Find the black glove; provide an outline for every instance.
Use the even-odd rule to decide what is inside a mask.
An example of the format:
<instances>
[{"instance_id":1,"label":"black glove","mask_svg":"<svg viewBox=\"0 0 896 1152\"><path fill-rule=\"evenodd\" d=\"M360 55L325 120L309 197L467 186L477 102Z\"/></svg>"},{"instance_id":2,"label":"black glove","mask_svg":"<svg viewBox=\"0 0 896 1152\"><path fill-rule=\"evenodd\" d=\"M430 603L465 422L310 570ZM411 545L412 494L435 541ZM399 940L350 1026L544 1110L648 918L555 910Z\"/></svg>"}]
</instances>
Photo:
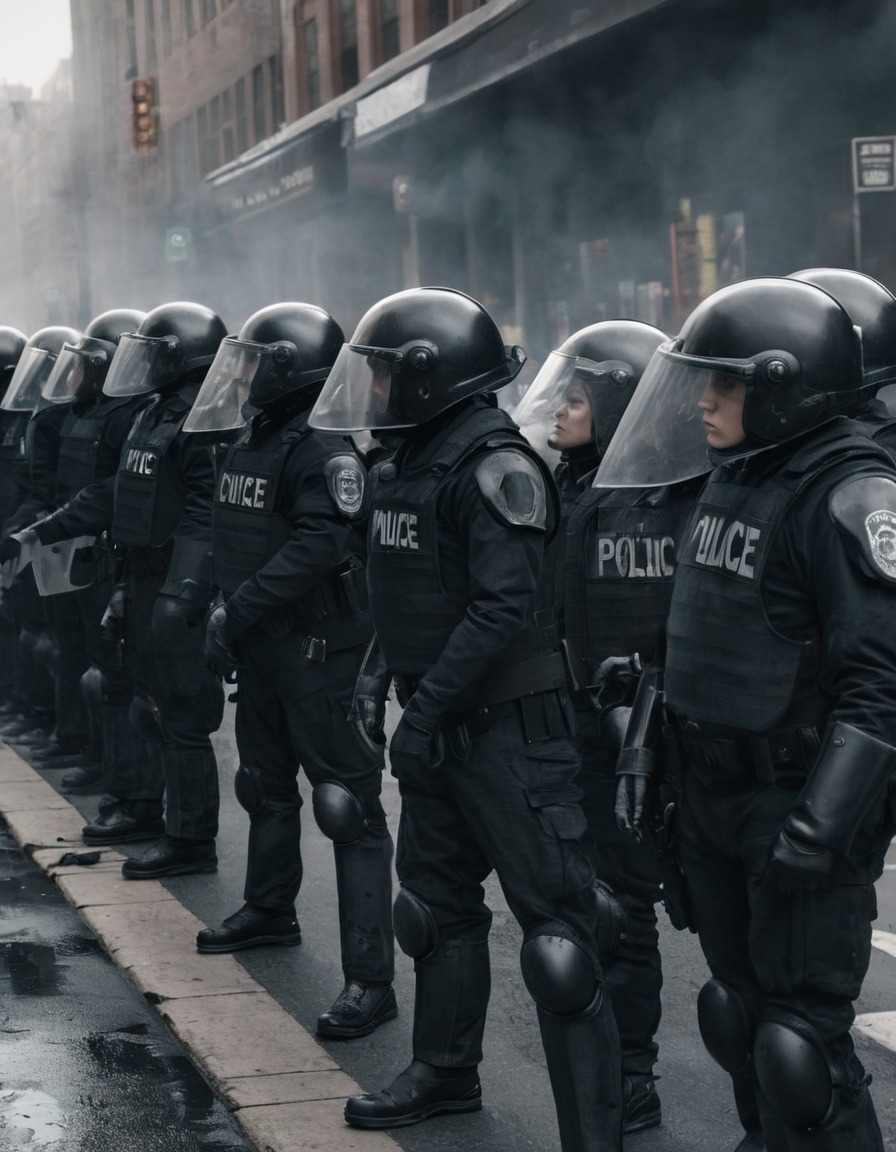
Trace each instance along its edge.
<instances>
[{"instance_id":1,"label":"black glove","mask_svg":"<svg viewBox=\"0 0 896 1152\"><path fill-rule=\"evenodd\" d=\"M767 874L782 892L811 892L826 886L833 863L833 852L821 845L810 843L798 837L789 828L786 819L773 845Z\"/></svg>"},{"instance_id":2,"label":"black glove","mask_svg":"<svg viewBox=\"0 0 896 1152\"><path fill-rule=\"evenodd\" d=\"M441 735L426 727L405 711L402 715L389 744L389 758L392 773L400 780L407 781L427 775L441 764L444 758L444 747Z\"/></svg>"},{"instance_id":3,"label":"black glove","mask_svg":"<svg viewBox=\"0 0 896 1152\"><path fill-rule=\"evenodd\" d=\"M21 554L21 542L13 536L6 536L0 543L0 564L18 560Z\"/></svg>"},{"instance_id":4,"label":"black glove","mask_svg":"<svg viewBox=\"0 0 896 1152\"><path fill-rule=\"evenodd\" d=\"M380 749L385 745L385 707L392 678L378 645L375 636L368 647L357 678L348 718L354 724L362 739L375 745Z\"/></svg>"},{"instance_id":5,"label":"black glove","mask_svg":"<svg viewBox=\"0 0 896 1152\"><path fill-rule=\"evenodd\" d=\"M102 617L100 626L103 634L110 643L118 645L125 641L125 630L127 595L125 584L118 584L115 588Z\"/></svg>"},{"instance_id":6,"label":"black glove","mask_svg":"<svg viewBox=\"0 0 896 1152\"><path fill-rule=\"evenodd\" d=\"M610 657L604 660L599 667L597 683L594 687L595 693L592 698L598 710L607 711L621 705L631 706L642 670L642 663L638 652L628 656Z\"/></svg>"},{"instance_id":7,"label":"black glove","mask_svg":"<svg viewBox=\"0 0 896 1152\"><path fill-rule=\"evenodd\" d=\"M631 748L621 753L616 772L617 783L614 816L619 830L631 834L639 843L643 837L642 825L651 783L654 773L655 754L650 750L645 748Z\"/></svg>"},{"instance_id":8,"label":"black glove","mask_svg":"<svg viewBox=\"0 0 896 1152\"><path fill-rule=\"evenodd\" d=\"M243 629L238 628L227 613L226 607L222 604L215 608L209 618L206 630L205 647L209 665L213 671L231 681L242 661L239 652L238 641Z\"/></svg>"},{"instance_id":9,"label":"black glove","mask_svg":"<svg viewBox=\"0 0 896 1152\"><path fill-rule=\"evenodd\" d=\"M199 624L204 618L208 609L208 600L172 595L162 592L157 597L158 613L167 618L169 623L173 624L175 620L182 622L189 629Z\"/></svg>"}]
</instances>

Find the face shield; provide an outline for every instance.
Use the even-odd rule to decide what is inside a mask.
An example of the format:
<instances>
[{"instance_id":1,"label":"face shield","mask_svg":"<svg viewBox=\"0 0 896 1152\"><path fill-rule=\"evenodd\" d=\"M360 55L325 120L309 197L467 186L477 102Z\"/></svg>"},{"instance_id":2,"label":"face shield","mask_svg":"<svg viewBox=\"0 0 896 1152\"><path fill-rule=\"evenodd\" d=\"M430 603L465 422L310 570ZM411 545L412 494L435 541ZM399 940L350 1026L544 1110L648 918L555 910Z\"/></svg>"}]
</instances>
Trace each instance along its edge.
<instances>
[{"instance_id":1,"label":"face shield","mask_svg":"<svg viewBox=\"0 0 896 1152\"><path fill-rule=\"evenodd\" d=\"M132 334L123 334L120 340L107 375L103 389L105 395L119 397L133 396L151 393L176 379L179 373L181 358L179 342L176 337L153 338Z\"/></svg>"},{"instance_id":2,"label":"face shield","mask_svg":"<svg viewBox=\"0 0 896 1152\"><path fill-rule=\"evenodd\" d=\"M9 411L22 411L33 412L41 398L42 389L52 370L57 357L54 353L35 347L26 347L17 364L11 380L0 404L0 408Z\"/></svg>"},{"instance_id":3,"label":"face shield","mask_svg":"<svg viewBox=\"0 0 896 1152\"><path fill-rule=\"evenodd\" d=\"M85 401L92 399L99 394L111 360L110 347L103 342L84 338L78 346L65 344L58 356L51 372L42 389L42 398L48 403L61 403L72 400Z\"/></svg>"},{"instance_id":4,"label":"face shield","mask_svg":"<svg viewBox=\"0 0 896 1152\"><path fill-rule=\"evenodd\" d=\"M641 379L600 464L593 485L600 488L658 487L680 482L708 473L714 466L708 455L708 428L698 404L708 390L724 393L737 383L750 381L755 370L755 361L707 359L675 352L675 341L661 346L650 362Z\"/></svg>"},{"instance_id":5,"label":"face shield","mask_svg":"<svg viewBox=\"0 0 896 1152\"><path fill-rule=\"evenodd\" d=\"M274 359L270 346L240 340L229 336L221 344L183 427L185 432L223 432L243 428L247 422L243 409L249 399L250 390L272 374Z\"/></svg>"},{"instance_id":6,"label":"face shield","mask_svg":"<svg viewBox=\"0 0 896 1152\"><path fill-rule=\"evenodd\" d=\"M399 349L384 349L358 345L344 344L327 378L322 391L311 411L309 422L315 428L344 432L369 431L375 435L377 430L394 430L416 426L414 421L402 416L394 407L393 382L404 353Z\"/></svg>"},{"instance_id":7,"label":"face shield","mask_svg":"<svg viewBox=\"0 0 896 1152\"><path fill-rule=\"evenodd\" d=\"M548 357L518 405L511 415L533 447L549 462L559 460L559 453L565 449L579 446L595 440L595 424L599 414L595 409L604 390L630 383L633 368L625 362L612 360L598 362L587 358L554 351Z\"/></svg>"}]
</instances>

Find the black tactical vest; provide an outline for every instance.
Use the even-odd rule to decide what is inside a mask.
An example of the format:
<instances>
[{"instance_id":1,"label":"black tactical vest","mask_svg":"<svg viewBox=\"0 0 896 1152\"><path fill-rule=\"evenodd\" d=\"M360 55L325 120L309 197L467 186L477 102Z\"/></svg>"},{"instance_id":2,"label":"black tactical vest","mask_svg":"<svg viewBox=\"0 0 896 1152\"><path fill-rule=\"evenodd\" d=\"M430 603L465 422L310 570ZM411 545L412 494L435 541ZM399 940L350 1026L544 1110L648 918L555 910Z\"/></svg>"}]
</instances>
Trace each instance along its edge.
<instances>
[{"instance_id":1,"label":"black tactical vest","mask_svg":"<svg viewBox=\"0 0 896 1152\"><path fill-rule=\"evenodd\" d=\"M140 410L124 445L116 477L112 537L116 543L129 547L159 547L170 539L182 518L185 506L184 484L168 455L188 413L197 388L171 395L163 394Z\"/></svg>"},{"instance_id":2,"label":"black tactical vest","mask_svg":"<svg viewBox=\"0 0 896 1152\"><path fill-rule=\"evenodd\" d=\"M651 493L640 490L611 490L591 488L581 494L569 514L566 526L566 559L562 576L563 633L567 642L575 675L581 684L594 684L599 664L609 656L639 653L644 664L652 659L664 629L670 601L677 545L694 504L691 486L686 491L658 489Z\"/></svg>"},{"instance_id":3,"label":"black tactical vest","mask_svg":"<svg viewBox=\"0 0 896 1152\"><path fill-rule=\"evenodd\" d=\"M371 475L371 509L368 530L368 579L375 628L387 665L397 674L420 677L437 661L451 634L463 618L469 603L466 544L437 524L438 492L461 464L477 452L507 446L526 453L543 466L504 412L489 407L472 411L410 465L397 468L390 460L377 465ZM500 666L479 691L471 684L471 697L480 706L566 684L557 652L557 635L552 619L541 628L538 617L503 653Z\"/></svg>"},{"instance_id":4,"label":"black tactical vest","mask_svg":"<svg viewBox=\"0 0 896 1152\"><path fill-rule=\"evenodd\" d=\"M828 706L818 684L819 634L793 640L777 632L766 616L761 594L763 571L783 517L801 491L823 472L846 464L844 476L865 463L888 463L888 455L846 422L834 421L822 436L802 447L777 471L743 483L735 482L745 474L721 467L711 475L683 537L669 615L665 682L667 706L679 716L752 733L766 733L776 728L806 724L822 727Z\"/></svg>"},{"instance_id":5,"label":"black tactical vest","mask_svg":"<svg viewBox=\"0 0 896 1152\"><path fill-rule=\"evenodd\" d=\"M112 408L129 402L133 399L129 397L117 401L105 400L94 404L79 414L70 409L62 427L56 492L58 504L63 504L87 486L105 477L101 476L98 468L99 450L103 430Z\"/></svg>"},{"instance_id":6,"label":"black tactical vest","mask_svg":"<svg viewBox=\"0 0 896 1152\"><path fill-rule=\"evenodd\" d=\"M292 425L306 424L306 413L301 418L287 424L256 446L249 447L251 429L247 429L236 443L230 447L217 473L212 526L212 546L214 583L229 595L264 565L290 538L289 522L276 511L277 492L284 462L303 434Z\"/></svg>"},{"instance_id":7,"label":"black tactical vest","mask_svg":"<svg viewBox=\"0 0 896 1152\"><path fill-rule=\"evenodd\" d=\"M213 582L228 596L274 557L292 535L289 522L278 510L278 493L285 462L311 434L307 426L307 412L302 413L254 444L250 427L228 451L217 473L212 528ZM363 564L359 556L347 550L343 565L324 576L318 585L299 601L267 613L259 622L263 630L274 636L298 631L326 641L328 651L336 651L368 642L372 632ZM345 441L340 437L338 447L345 451ZM363 538L354 541L362 552Z\"/></svg>"}]
</instances>

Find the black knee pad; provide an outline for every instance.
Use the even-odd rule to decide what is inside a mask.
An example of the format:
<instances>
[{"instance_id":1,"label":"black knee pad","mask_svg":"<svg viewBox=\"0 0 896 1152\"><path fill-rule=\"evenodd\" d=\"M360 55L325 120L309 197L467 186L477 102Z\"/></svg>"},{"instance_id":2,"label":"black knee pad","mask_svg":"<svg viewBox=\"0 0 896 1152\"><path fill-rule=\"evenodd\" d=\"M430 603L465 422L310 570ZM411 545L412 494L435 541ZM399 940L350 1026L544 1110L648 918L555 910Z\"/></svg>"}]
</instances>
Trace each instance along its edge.
<instances>
[{"instance_id":1,"label":"black knee pad","mask_svg":"<svg viewBox=\"0 0 896 1152\"><path fill-rule=\"evenodd\" d=\"M129 718L132 725L139 736L148 743L159 744L165 742L165 734L160 712L155 702L142 696L133 696L129 708Z\"/></svg>"},{"instance_id":2,"label":"black knee pad","mask_svg":"<svg viewBox=\"0 0 896 1152\"><path fill-rule=\"evenodd\" d=\"M240 763L234 778L234 792L240 806L251 815L258 815L267 808L260 771L252 766Z\"/></svg>"},{"instance_id":3,"label":"black knee pad","mask_svg":"<svg viewBox=\"0 0 896 1152\"><path fill-rule=\"evenodd\" d=\"M598 983L591 958L581 945L572 929L560 922L545 922L526 931L520 955L521 970L526 987L538 1007L559 1016L573 1016L584 1012L593 1004Z\"/></svg>"},{"instance_id":4,"label":"black knee pad","mask_svg":"<svg viewBox=\"0 0 896 1152\"><path fill-rule=\"evenodd\" d=\"M823 1037L809 1021L784 1008L769 1007L764 1010L757 1031L753 1054L756 1076L769 1105L786 1123L796 1128L818 1127L830 1122L837 1112L841 1079L834 1066Z\"/></svg>"},{"instance_id":5,"label":"black knee pad","mask_svg":"<svg viewBox=\"0 0 896 1152\"><path fill-rule=\"evenodd\" d=\"M425 960L435 952L439 942L439 932L437 923L430 908L406 888L402 885L393 904L393 926L395 938L404 953L416 960Z\"/></svg>"},{"instance_id":6,"label":"black knee pad","mask_svg":"<svg viewBox=\"0 0 896 1152\"><path fill-rule=\"evenodd\" d=\"M92 664L80 677L80 688L82 697L87 708L92 711L102 707L104 700L104 678L102 672Z\"/></svg>"},{"instance_id":7,"label":"black knee pad","mask_svg":"<svg viewBox=\"0 0 896 1152\"><path fill-rule=\"evenodd\" d=\"M336 781L325 781L314 786L312 792L312 806L315 819L322 833L336 844L347 844L358 840L365 830L365 815L363 806L359 800L348 788Z\"/></svg>"},{"instance_id":8,"label":"black knee pad","mask_svg":"<svg viewBox=\"0 0 896 1152\"><path fill-rule=\"evenodd\" d=\"M598 878L594 883L594 888L597 899L597 929L598 947L601 958L611 956L616 953L622 940L627 936L627 919L626 910L612 889Z\"/></svg>"},{"instance_id":9,"label":"black knee pad","mask_svg":"<svg viewBox=\"0 0 896 1152\"><path fill-rule=\"evenodd\" d=\"M712 977L700 990L697 1001L698 1026L706 1049L712 1058L730 1075L743 1071L750 1059L754 1030L753 1023L744 1000L733 988Z\"/></svg>"}]
</instances>

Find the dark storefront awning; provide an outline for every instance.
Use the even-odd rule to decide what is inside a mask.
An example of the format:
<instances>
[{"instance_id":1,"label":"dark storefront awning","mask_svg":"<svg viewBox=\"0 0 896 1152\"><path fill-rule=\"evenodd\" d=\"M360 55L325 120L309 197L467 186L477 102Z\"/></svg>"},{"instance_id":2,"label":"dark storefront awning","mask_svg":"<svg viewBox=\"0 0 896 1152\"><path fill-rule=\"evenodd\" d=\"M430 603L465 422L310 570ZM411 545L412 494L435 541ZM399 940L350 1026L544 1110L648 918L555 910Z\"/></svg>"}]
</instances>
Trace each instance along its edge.
<instances>
[{"instance_id":1,"label":"dark storefront awning","mask_svg":"<svg viewBox=\"0 0 896 1152\"><path fill-rule=\"evenodd\" d=\"M369 74L361 83L209 175L204 181L223 216L247 216L301 196L311 208L320 194L331 195L345 188L346 148L364 148L438 110L517 73L567 47L666 4L672 0L624 0L598 5L576 0L492 0Z\"/></svg>"}]
</instances>

